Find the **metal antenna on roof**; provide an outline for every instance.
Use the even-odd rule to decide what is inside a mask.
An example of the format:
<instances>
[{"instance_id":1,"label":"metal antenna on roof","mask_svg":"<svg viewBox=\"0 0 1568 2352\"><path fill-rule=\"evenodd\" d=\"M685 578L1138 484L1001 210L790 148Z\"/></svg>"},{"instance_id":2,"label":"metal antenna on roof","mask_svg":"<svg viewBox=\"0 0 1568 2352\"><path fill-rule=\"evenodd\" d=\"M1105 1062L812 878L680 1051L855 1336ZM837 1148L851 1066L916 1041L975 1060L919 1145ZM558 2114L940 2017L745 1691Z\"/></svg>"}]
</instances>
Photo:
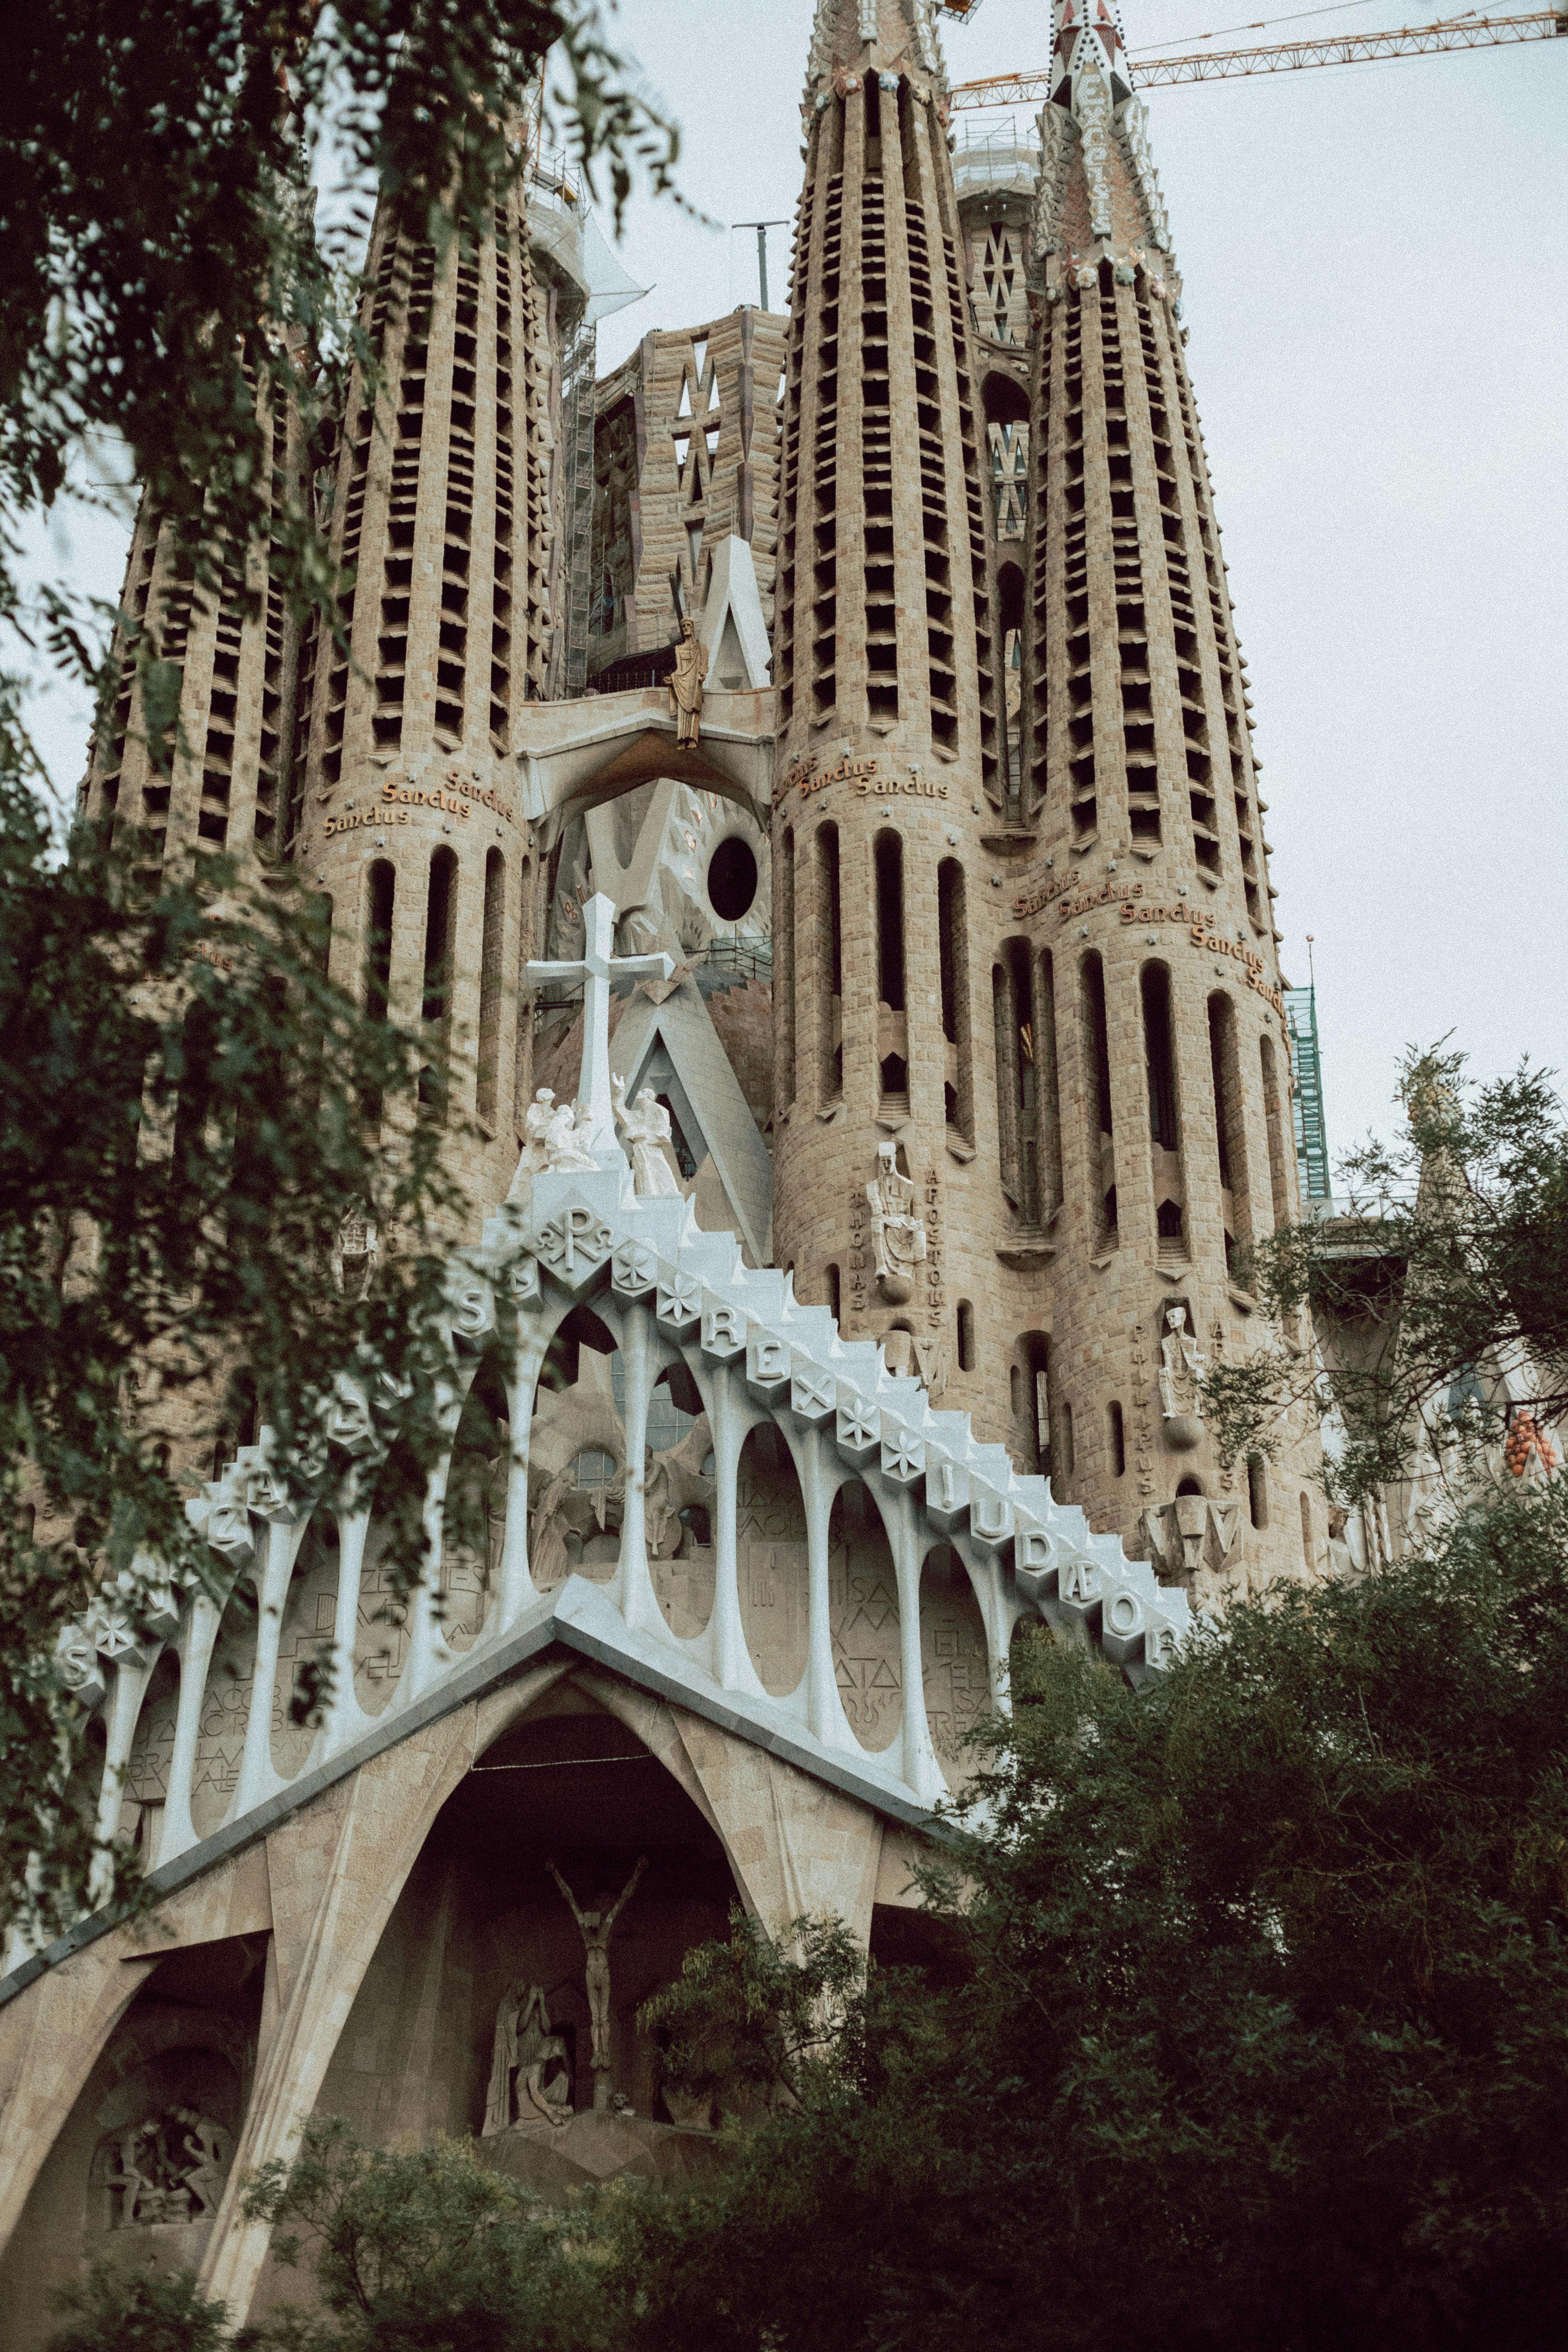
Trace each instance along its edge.
<instances>
[{"instance_id":1,"label":"metal antenna on roof","mask_svg":"<svg viewBox=\"0 0 1568 2352\"><path fill-rule=\"evenodd\" d=\"M767 271L766 233L771 226L789 225L785 219L731 224L731 229L754 228L757 233L761 301L760 306L765 312L769 308Z\"/></svg>"}]
</instances>

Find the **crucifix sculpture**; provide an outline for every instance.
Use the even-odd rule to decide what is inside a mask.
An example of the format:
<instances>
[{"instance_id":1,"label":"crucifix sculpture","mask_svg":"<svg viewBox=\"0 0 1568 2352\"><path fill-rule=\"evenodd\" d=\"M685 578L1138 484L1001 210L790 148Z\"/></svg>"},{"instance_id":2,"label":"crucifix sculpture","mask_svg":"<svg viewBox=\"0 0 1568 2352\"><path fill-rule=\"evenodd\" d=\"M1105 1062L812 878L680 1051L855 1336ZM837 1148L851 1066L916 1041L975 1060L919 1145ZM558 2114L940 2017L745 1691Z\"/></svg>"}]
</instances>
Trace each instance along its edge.
<instances>
[{"instance_id":1,"label":"crucifix sculpture","mask_svg":"<svg viewBox=\"0 0 1568 2352\"><path fill-rule=\"evenodd\" d=\"M615 904L605 894L596 892L583 907L585 933L584 955L577 961L530 961L524 973L529 986L535 989L555 981L584 981L584 1030L578 1137L595 1158L610 1151L622 1158L614 1123L608 1055L610 984L615 978L672 977L675 966L667 953L616 958L614 952Z\"/></svg>"}]
</instances>

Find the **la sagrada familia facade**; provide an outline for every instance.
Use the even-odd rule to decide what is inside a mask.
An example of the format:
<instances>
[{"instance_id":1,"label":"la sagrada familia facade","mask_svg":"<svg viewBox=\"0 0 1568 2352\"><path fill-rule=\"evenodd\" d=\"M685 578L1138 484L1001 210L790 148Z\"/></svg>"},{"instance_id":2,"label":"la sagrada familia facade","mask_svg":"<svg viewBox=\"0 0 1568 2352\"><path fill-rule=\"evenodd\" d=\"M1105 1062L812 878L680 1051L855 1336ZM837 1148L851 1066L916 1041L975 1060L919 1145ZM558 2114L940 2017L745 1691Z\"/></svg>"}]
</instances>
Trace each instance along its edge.
<instances>
[{"instance_id":1,"label":"la sagrada familia facade","mask_svg":"<svg viewBox=\"0 0 1568 2352\"><path fill-rule=\"evenodd\" d=\"M343 571L342 625L299 640L279 595L201 609L144 511L124 593L184 669L183 748L171 779L148 771L129 683L85 788L91 814L136 827L155 865L209 844L331 900L333 977L456 1058L452 1153L473 1211L454 1248L450 1486L485 1496L488 1551L434 1521L426 1581L401 1623L384 1615L383 1522L347 1488L292 1494L254 1426L188 1471L215 1590L171 1592L155 1638L95 1608L65 1644L67 1670L103 1725L100 1823L142 1853L159 1900L146 1936L95 1914L47 1953L13 1948L0 1991L6 2340L42 2343L47 2287L102 2252L194 2268L238 2319L278 2292L265 2231L242 2212L239 2183L326 2112L373 2138L452 2132L548 2194L629 2165L664 2176L700 2168L710 2116L662 2084L637 2010L740 1900L771 1927L830 1907L876 1955L919 1957L922 1925L907 1869L934 1806L963 1783L969 1727L1004 1697L1009 1643L1041 1620L1138 1680L1161 1671L1198 1606L1342 1565L1356 1532L1328 1519L1305 1426L1268 1463L1224 1464L1204 1418L1204 1373L1263 1338L1244 1247L1300 1211L1289 1042L1248 685L1184 346L1180 279L1147 131L1108 0L1055 0L1055 89L1029 147L956 148L931 0L819 0L810 37L789 306L654 333L595 384L593 269L573 193L536 177L497 212L490 241L442 260L389 204L375 222L363 298L385 389L349 388L334 463L310 485ZM296 1662L326 1653L341 1669L325 1721L296 1725L287 1704ZM348 1395L325 1438L340 1464L374 1453L374 1419ZM341 1278L374 1281L376 1234L345 1229ZM303 462L280 418L279 482Z\"/></svg>"}]
</instances>

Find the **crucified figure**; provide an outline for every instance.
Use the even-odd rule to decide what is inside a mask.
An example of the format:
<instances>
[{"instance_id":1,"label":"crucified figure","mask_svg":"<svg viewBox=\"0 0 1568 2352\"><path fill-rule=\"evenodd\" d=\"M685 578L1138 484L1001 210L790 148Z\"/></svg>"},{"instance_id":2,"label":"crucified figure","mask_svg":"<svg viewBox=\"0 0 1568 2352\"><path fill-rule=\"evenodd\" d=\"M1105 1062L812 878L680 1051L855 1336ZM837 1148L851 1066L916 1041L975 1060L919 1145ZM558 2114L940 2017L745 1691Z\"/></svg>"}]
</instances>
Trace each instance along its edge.
<instances>
[{"instance_id":1,"label":"crucified figure","mask_svg":"<svg viewBox=\"0 0 1568 2352\"><path fill-rule=\"evenodd\" d=\"M606 1896L599 1895L594 1909L583 1910L552 1860L546 1866L573 1912L584 1943L586 1986L591 2024L591 2066L595 2074L608 2074L611 2063L609 2045L610 2014L610 1985L609 1942L617 1920L648 1865L646 1855L639 1858L630 1878L614 1906L605 1909Z\"/></svg>"}]
</instances>

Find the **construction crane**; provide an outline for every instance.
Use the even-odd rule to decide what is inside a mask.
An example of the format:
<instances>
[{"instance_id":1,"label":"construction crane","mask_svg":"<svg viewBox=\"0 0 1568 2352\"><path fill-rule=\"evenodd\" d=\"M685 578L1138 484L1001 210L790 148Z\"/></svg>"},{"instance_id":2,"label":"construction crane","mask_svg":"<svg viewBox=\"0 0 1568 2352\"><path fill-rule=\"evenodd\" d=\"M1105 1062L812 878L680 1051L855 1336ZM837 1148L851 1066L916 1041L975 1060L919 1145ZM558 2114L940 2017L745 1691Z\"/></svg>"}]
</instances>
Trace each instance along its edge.
<instances>
[{"instance_id":1,"label":"construction crane","mask_svg":"<svg viewBox=\"0 0 1568 2352\"><path fill-rule=\"evenodd\" d=\"M1425 26L1376 32L1347 32L1247 48L1147 55L1129 61L1129 79L1140 89L1462 49L1568 36L1568 14L1560 9L1493 18L1470 16ZM1040 103L1047 100L1057 75L1047 65L956 85L950 100L954 108L976 109Z\"/></svg>"}]
</instances>

